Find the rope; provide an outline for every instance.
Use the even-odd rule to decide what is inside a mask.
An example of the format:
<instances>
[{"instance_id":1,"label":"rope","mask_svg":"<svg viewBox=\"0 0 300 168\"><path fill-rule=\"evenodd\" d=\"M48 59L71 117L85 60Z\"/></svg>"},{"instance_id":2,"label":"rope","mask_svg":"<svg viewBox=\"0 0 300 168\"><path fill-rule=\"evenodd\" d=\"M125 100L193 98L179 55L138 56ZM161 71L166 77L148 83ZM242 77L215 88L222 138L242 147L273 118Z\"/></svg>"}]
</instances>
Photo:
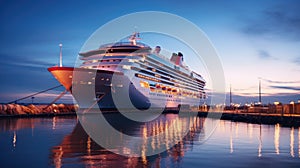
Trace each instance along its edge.
<instances>
[{"instance_id":1,"label":"rope","mask_svg":"<svg viewBox=\"0 0 300 168\"><path fill-rule=\"evenodd\" d=\"M55 89L62 86L63 85L60 85L53 87L36 93L35 93L25 97L21 98L18 99L10 102L8 102L8 104L12 103L16 103L18 101L29 98L34 96L48 91L51 90Z\"/></svg>"},{"instance_id":2,"label":"rope","mask_svg":"<svg viewBox=\"0 0 300 168\"><path fill-rule=\"evenodd\" d=\"M49 102L49 106L48 104L45 108L42 109L45 110L46 109L54 103L69 91L66 90L62 92L61 92L59 96L56 98L50 103Z\"/></svg>"}]
</instances>

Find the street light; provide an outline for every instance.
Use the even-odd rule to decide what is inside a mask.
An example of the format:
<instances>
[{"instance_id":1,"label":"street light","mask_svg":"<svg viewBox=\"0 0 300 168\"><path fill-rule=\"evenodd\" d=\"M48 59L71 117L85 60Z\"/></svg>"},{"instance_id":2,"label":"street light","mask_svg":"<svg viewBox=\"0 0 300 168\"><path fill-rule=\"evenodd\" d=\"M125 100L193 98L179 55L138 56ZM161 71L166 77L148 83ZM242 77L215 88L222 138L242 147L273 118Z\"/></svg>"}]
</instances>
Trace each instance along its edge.
<instances>
[{"instance_id":1,"label":"street light","mask_svg":"<svg viewBox=\"0 0 300 168\"><path fill-rule=\"evenodd\" d=\"M280 105L282 104L278 101L276 101L274 102L275 108L275 112L276 114L278 110L277 110L279 106ZM281 114L283 117L283 106L281 106Z\"/></svg>"}]
</instances>

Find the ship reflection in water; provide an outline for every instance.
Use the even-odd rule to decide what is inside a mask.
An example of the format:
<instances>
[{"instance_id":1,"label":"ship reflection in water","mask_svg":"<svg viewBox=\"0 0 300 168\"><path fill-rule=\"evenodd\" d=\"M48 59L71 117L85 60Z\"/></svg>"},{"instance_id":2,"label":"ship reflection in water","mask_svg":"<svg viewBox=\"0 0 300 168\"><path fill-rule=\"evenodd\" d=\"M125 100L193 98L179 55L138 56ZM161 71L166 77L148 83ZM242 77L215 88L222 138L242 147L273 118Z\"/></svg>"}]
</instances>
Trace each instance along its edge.
<instances>
[{"instance_id":1,"label":"ship reflection in water","mask_svg":"<svg viewBox=\"0 0 300 168\"><path fill-rule=\"evenodd\" d=\"M167 134L165 139L157 138L152 140L151 146L141 146L141 157L128 157L116 154L103 148L96 143L93 139L89 137L79 122L76 125L72 133L64 137L60 145L53 147L52 154L53 164L57 167L62 167L64 160L75 158L80 159L80 164L99 167L99 166L110 167L120 167L120 163L126 167L147 167L150 165L157 165L154 167L161 167L162 158L168 158L163 160L166 166L177 167L181 165L182 157L184 157L186 151L190 151L193 146L193 141L199 141L200 135L204 133L202 129L205 119L197 117L180 117L174 114L162 115L158 118L150 122L129 124L120 114L110 114L105 118L117 129L118 129L124 133L145 138L157 134L162 133ZM168 150L153 156L145 156L146 150L154 150L164 145ZM182 127L192 122L189 132L186 136L180 137L182 131ZM168 146L171 139L183 139L173 146ZM109 149L115 152L119 150L129 150L126 146L123 147L117 147L114 149ZM111 138L122 138L120 137L106 137L109 144L113 139ZM174 122L177 127L173 128L169 126ZM104 130L97 129L97 133ZM115 121L117 121L117 125Z\"/></svg>"},{"instance_id":2,"label":"ship reflection in water","mask_svg":"<svg viewBox=\"0 0 300 168\"><path fill-rule=\"evenodd\" d=\"M300 133L299 128L292 128L280 127L280 125L262 125L232 122L228 121L220 121L218 126L208 140L203 142L210 133L207 128L215 120L210 118L190 117L179 117L175 114L166 114L155 120L145 123L140 123L136 125L130 125L122 130L128 134L144 137L165 131L172 122L176 122L178 130L173 130L168 132L168 139L157 139L154 140L152 145L141 148L141 153L146 152L145 150L152 150L163 145L168 145L168 140L174 138L178 138L181 126L194 120L195 122L191 125L189 133L185 136L174 146L170 146L168 150L152 156L128 157L116 154L101 147L86 134L77 117L30 118L12 119L0 119L0 150L1 148L0 157L1 167L22 167L25 165L32 167L119 167L199 167L203 166L208 167L214 167L222 165L224 167L255 167L259 166L286 167L297 167L300 163ZM120 122L123 121L117 115L113 115L114 120ZM123 127L121 123L119 127Z\"/></svg>"}]
</instances>

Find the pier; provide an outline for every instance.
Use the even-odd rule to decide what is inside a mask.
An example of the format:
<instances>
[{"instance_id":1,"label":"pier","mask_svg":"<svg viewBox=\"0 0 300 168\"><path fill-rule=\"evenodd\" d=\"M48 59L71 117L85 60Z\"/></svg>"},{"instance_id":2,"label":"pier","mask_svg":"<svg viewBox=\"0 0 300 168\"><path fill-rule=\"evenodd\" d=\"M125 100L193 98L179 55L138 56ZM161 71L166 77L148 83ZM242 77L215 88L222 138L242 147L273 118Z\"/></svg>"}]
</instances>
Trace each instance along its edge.
<instances>
[{"instance_id":1,"label":"pier","mask_svg":"<svg viewBox=\"0 0 300 168\"><path fill-rule=\"evenodd\" d=\"M41 104L37 105L31 104L27 105L15 104L0 104L0 117L26 117L45 116L50 116L63 115L76 114L76 110L78 109L78 105L68 104Z\"/></svg>"},{"instance_id":2,"label":"pier","mask_svg":"<svg viewBox=\"0 0 300 168\"><path fill-rule=\"evenodd\" d=\"M211 117L215 116L219 117L222 112L221 119L224 120L229 120L237 122L242 122L258 124L279 124L283 126L294 127L300 127L300 101L296 102L298 103L292 102L288 104L283 104L278 102L274 102L274 104L260 105L248 105L236 107L237 106L224 106L226 107L220 106L200 106L199 111L199 116L207 116L209 112Z\"/></svg>"}]
</instances>

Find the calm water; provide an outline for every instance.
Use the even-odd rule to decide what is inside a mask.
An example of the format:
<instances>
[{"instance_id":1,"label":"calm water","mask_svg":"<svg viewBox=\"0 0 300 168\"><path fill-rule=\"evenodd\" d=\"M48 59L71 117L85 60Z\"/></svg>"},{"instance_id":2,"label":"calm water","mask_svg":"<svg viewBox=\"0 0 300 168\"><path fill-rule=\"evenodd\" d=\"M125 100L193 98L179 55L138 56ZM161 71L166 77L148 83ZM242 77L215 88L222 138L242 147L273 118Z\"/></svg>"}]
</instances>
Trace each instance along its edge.
<instances>
[{"instance_id":1,"label":"calm water","mask_svg":"<svg viewBox=\"0 0 300 168\"><path fill-rule=\"evenodd\" d=\"M187 122L193 119L194 123L191 127L189 134L183 138L183 140L168 150L154 156L130 157L121 156L108 151L96 144L85 132L76 117L69 117L6 119L0 119L0 167L119 167L224 167L300 167L300 133L299 128L287 128L276 125L261 125L242 123L236 123L228 121L220 121L214 132L211 136L208 128L211 124L217 122L213 119L198 118L181 118L174 114L167 114L149 124L140 124L137 126L129 126L122 131L138 136L143 136L162 131L167 129L168 125L176 120L176 125L183 125ZM167 144L166 139L157 139L152 147ZM111 117L122 123L117 114L110 114ZM176 131L167 136L169 137L176 136Z\"/></svg>"}]
</instances>

